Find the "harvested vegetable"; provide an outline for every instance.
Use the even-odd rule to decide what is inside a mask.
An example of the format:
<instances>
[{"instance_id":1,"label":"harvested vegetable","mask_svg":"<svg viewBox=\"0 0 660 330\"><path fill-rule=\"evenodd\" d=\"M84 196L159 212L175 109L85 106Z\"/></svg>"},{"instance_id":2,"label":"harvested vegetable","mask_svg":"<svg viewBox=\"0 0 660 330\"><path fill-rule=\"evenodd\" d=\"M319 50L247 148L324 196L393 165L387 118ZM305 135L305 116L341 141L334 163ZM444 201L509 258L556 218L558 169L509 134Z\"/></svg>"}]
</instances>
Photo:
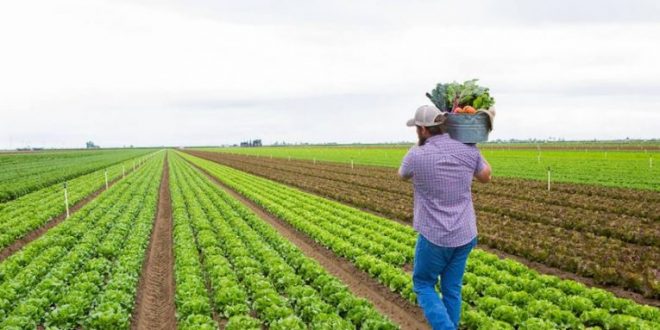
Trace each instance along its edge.
<instances>
[{"instance_id":1,"label":"harvested vegetable","mask_svg":"<svg viewBox=\"0 0 660 330\"><path fill-rule=\"evenodd\" d=\"M464 82L463 84L456 82L445 84L440 83L429 93L425 94L434 104L437 108L444 112L463 113L475 113L480 109L488 110L494 105L495 101L490 95L488 88L477 85L477 79L473 79Z\"/></svg>"},{"instance_id":2,"label":"harvested vegetable","mask_svg":"<svg viewBox=\"0 0 660 330\"><path fill-rule=\"evenodd\" d=\"M468 105L463 108L463 112L465 113L474 114L478 111L473 107Z\"/></svg>"}]
</instances>

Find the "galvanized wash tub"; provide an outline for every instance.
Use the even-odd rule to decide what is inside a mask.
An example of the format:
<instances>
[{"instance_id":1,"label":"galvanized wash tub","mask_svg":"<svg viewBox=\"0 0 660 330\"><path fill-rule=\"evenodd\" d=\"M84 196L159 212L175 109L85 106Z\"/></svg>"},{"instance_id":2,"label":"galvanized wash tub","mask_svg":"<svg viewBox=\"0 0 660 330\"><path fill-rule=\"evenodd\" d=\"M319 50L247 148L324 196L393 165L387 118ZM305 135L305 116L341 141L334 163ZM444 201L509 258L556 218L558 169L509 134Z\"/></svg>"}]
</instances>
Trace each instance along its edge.
<instances>
[{"instance_id":1,"label":"galvanized wash tub","mask_svg":"<svg viewBox=\"0 0 660 330\"><path fill-rule=\"evenodd\" d=\"M446 127L451 138L466 143L478 143L487 141L490 128L490 119L488 115L482 112L476 114L450 113L447 116Z\"/></svg>"}]
</instances>

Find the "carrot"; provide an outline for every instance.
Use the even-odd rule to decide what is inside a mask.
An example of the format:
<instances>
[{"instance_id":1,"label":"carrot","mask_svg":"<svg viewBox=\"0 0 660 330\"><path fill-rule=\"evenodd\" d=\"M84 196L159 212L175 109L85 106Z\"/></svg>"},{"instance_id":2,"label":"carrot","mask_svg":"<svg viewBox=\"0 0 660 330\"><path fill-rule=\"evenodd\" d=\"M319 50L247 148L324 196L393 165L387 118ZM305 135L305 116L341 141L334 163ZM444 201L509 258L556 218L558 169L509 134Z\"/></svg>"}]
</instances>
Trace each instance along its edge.
<instances>
[{"instance_id":1,"label":"carrot","mask_svg":"<svg viewBox=\"0 0 660 330\"><path fill-rule=\"evenodd\" d=\"M477 112L475 108L471 106L465 106L463 109L463 110L465 113L474 114Z\"/></svg>"}]
</instances>

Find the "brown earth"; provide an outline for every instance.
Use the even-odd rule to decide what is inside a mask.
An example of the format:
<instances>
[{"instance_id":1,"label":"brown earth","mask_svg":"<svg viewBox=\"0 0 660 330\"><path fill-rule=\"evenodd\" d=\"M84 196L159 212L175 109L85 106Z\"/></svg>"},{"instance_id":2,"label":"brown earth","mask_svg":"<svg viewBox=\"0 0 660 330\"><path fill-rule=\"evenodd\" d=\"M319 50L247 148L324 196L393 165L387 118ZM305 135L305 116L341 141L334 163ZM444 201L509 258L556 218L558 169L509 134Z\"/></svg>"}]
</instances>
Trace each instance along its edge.
<instances>
[{"instance_id":1,"label":"brown earth","mask_svg":"<svg viewBox=\"0 0 660 330\"><path fill-rule=\"evenodd\" d=\"M44 235L47 231L60 223L66 219L66 211L48 221L40 227L30 232L21 238L18 239L10 245L0 251L0 262L4 260L18 251L26 245ZM95 191L69 208L70 212L71 216L77 211L93 200L99 195L106 190L105 185L103 187ZM109 188L123 178L119 177L107 183ZM128 174L134 170L130 169L125 173Z\"/></svg>"},{"instance_id":2,"label":"brown earth","mask_svg":"<svg viewBox=\"0 0 660 330\"><path fill-rule=\"evenodd\" d=\"M139 282L131 329L176 329L175 305L174 301L175 287L173 272L174 266L171 199L169 187L169 169L166 155L160 189L159 202L146 257L144 261L142 274Z\"/></svg>"},{"instance_id":3,"label":"brown earth","mask_svg":"<svg viewBox=\"0 0 660 330\"><path fill-rule=\"evenodd\" d=\"M402 329L430 329L425 320L422 310L391 291L364 272L356 267L348 260L338 257L331 251L319 245L308 236L298 231L285 222L268 213L258 205L239 194L195 165L190 163L194 167L232 196L249 208L262 219L268 223L284 237L299 248L307 257L315 259L331 274L345 283L354 295L370 300L376 309L391 320L400 325Z\"/></svg>"}]
</instances>

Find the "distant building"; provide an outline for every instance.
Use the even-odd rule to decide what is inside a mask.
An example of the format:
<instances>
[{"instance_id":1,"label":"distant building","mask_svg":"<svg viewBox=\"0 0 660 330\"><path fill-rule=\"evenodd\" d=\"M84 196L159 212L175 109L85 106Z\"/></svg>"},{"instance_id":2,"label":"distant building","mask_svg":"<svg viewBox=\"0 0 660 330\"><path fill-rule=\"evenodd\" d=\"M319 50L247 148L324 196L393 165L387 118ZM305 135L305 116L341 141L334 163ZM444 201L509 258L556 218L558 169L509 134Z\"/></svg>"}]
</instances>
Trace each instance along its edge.
<instances>
[{"instance_id":1,"label":"distant building","mask_svg":"<svg viewBox=\"0 0 660 330\"><path fill-rule=\"evenodd\" d=\"M96 145L91 141L88 141L87 143L86 141L86 148L89 149L96 149L101 147Z\"/></svg>"},{"instance_id":2,"label":"distant building","mask_svg":"<svg viewBox=\"0 0 660 330\"><path fill-rule=\"evenodd\" d=\"M18 151L40 151L44 149L43 147L32 147L28 146L24 148L19 148L15 149Z\"/></svg>"},{"instance_id":3,"label":"distant building","mask_svg":"<svg viewBox=\"0 0 660 330\"><path fill-rule=\"evenodd\" d=\"M240 145L242 147L261 147L262 145L262 140L260 139L254 139L256 140L252 140L241 142Z\"/></svg>"}]
</instances>

